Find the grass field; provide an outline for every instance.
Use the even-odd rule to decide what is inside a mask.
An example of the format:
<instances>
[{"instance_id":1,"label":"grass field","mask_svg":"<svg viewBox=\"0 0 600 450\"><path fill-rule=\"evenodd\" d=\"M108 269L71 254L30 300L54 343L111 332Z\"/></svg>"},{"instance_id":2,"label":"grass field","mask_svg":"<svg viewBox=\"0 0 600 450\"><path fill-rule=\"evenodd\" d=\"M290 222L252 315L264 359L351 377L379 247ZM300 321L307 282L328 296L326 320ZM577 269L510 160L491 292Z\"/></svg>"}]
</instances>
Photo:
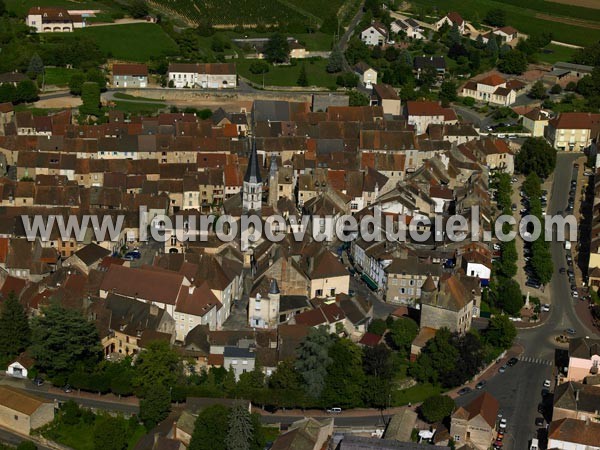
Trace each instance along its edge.
<instances>
[{"instance_id":1,"label":"grass field","mask_svg":"<svg viewBox=\"0 0 600 450\"><path fill-rule=\"evenodd\" d=\"M419 384L404 390L398 390L392 391L392 406L402 406L411 403L418 403L423 401L427 398L442 392L442 389L438 386L437 386L426 383L424 384Z\"/></svg>"},{"instance_id":2,"label":"grass field","mask_svg":"<svg viewBox=\"0 0 600 450\"><path fill-rule=\"evenodd\" d=\"M126 60L143 62L162 55L176 54L178 49L176 43L161 29L159 25L144 23L131 24L99 27L89 27L75 33L75 35L81 33L93 39L99 46L103 50L108 53L110 57Z\"/></svg>"},{"instance_id":3,"label":"grass field","mask_svg":"<svg viewBox=\"0 0 600 450\"><path fill-rule=\"evenodd\" d=\"M65 86L69 84L70 79L73 75L82 72L76 69L70 69L62 67L47 67L45 70L45 84L48 85Z\"/></svg>"},{"instance_id":4,"label":"grass field","mask_svg":"<svg viewBox=\"0 0 600 450\"><path fill-rule=\"evenodd\" d=\"M94 450L93 434L94 428L94 424L85 424L81 422L75 425L67 425L62 423L56 426L52 431L52 438L58 442L67 446L75 450ZM144 427L139 425L128 441L127 449L132 450L136 444L146 432Z\"/></svg>"},{"instance_id":5,"label":"grass field","mask_svg":"<svg viewBox=\"0 0 600 450\"><path fill-rule=\"evenodd\" d=\"M124 93L120 92L114 93L114 97L118 99L129 100L146 101L159 103L164 102L164 100L149 98L143 97L139 97Z\"/></svg>"},{"instance_id":6,"label":"grass field","mask_svg":"<svg viewBox=\"0 0 600 450\"><path fill-rule=\"evenodd\" d=\"M482 21L487 11L494 8L500 8L506 11L508 24L527 34L551 31L555 40L583 46L591 44L600 40L600 29L594 28L588 28L580 24L567 23L568 19L583 20L593 27L597 27L600 20L600 10L538 0L533 0L525 2L521 0L462 0L458 2L454 0L412 0L411 4L417 7L436 8L440 12L455 10L462 14L466 19ZM546 20L538 16L543 14L549 16L554 16L555 20ZM561 21L562 16L568 18Z\"/></svg>"},{"instance_id":7,"label":"grass field","mask_svg":"<svg viewBox=\"0 0 600 450\"><path fill-rule=\"evenodd\" d=\"M265 86L297 86L297 82L302 65L305 64L309 86L335 87L337 75L333 75L326 72L327 60L323 59L315 59L302 62L298 60L296 65L288 66L271 66L269 72L264 75L264 82ZM250 65L254 60L242 60L236 60L239 75L252 81L258 85L263 85L263 75L259 74L252 74L249 69Z\"/></svg>"},{"instance_id":8,"label":"grass field","mask_svg":"<svg viewBox=\"0 0 600 450\"><path fill-rule=\"evenodd\" d=\"M550 44L543 49L544 51L537 54L536 56L539 61L548 63L552 64L559 61L569 61L571 57L576 50L571 48Z\"/></svg>"},{"instance_id":9,"label":"grass field","mask_svg":"<svg viewBox=\"0 0 600 450\"><path fill-rule=\"evenodd\" d=\"M125 113L136 115L153 115L166 108L166 104L162 103L138 102L120 101L116 101L114 109L121 111Z\"/></svg>"}]
</instances>

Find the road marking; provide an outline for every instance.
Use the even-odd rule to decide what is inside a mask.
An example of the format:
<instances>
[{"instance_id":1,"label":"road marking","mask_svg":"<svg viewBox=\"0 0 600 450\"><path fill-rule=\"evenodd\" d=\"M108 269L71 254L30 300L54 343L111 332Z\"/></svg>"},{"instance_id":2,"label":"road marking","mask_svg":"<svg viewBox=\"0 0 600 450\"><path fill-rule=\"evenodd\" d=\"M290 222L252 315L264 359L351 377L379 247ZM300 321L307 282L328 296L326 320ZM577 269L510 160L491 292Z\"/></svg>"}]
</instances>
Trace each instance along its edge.
<instances>
[{"instance_id":1,"label":"road marking","mask_svg":"<svg viewBox=\"0 0 600 450\"><path fill-rule=\"evenodd\" d=\"M520 357L519 359L524 362L528 362L528 363L544 365L548 366L552 366L554 362L542 358L538 358L530 357L524 356L526 357Z\"/></svg>"}]
</instances>

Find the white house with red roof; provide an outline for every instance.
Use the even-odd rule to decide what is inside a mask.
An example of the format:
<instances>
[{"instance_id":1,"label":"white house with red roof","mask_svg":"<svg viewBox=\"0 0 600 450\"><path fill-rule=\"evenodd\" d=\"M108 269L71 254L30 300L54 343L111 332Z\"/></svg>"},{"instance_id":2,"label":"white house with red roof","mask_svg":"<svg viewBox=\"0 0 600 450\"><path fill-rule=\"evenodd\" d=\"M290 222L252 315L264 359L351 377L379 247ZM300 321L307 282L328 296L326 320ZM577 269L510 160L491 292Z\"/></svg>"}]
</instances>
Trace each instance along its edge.
<instances>
[{"instance_id":1,"label":"white house with red roof","mask_svg":"<svg viewBox=\"0 0 600 450\"><path fill-rule=\"evenodd\" d=\"M76 29L85 27L85 19L74 11L70 12L64 8L35 6L30 8L26 20L26 25L39 33L52 32L72 32Z\"/></svg>"},{"instance_id":2,"label":"white house with red roof","mask_svg":"<svg viewBox=\"0 0 600 450\"><path fill-rule=\"evenodd\" d=\"M522 87L522 83L515 80L509 81L497 74L492 74L477 81L471 80L466 83L461 90L459 95L463 97L471 97L478 101L490 103L503 106L509 106L515 103L517 95L517 89Z\"/></svg>"},{"instance_id":3,"label":"white house with red roof","mask_svg":"<svg viewBox=\"0 0 600 450\"><path fill-rule=\"evenodd\" d=\"M445 23L451 27L455 25L457 26L461 34L465 34L465 22L458 12L450 12L441 19L435 23L435 27L436 31L439 31Z\"/></svg>"},{"instance_id":4,"label":"white house with red roof","mask_svg":"<svg viewBox=\"0 0 600 450\"><path fill-rule=\"evenodd\" d=\"M409 125L414 125L416 134L418 135L426 132L429 125L434 124L455 124L459 122L455 112L452 108L443 108L438 102L430 101L408 101L406 107L407 120Z\"/></svg>"}]
</instances>

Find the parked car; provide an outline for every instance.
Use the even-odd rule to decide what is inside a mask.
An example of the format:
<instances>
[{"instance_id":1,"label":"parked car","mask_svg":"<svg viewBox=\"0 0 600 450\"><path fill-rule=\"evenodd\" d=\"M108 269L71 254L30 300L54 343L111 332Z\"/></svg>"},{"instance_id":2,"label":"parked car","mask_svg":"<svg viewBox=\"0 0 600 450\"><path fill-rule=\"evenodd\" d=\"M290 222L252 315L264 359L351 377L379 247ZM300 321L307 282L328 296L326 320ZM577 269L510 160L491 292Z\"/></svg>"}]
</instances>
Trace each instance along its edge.
<instances>
[{"instance_id":1,"label":"parked car","mask_svg":"<svg viewBox=\"0 0 600 450\"><path fill-rule=\"evenodd\" d=\"M125 258L139 259L141 258L141 254L139 251L135 250L131 251L130 251L125 254Z\"/></svg>"},{"instance_id":2,"label":"parked car","mask_svg":"<svg viewBox=\"0 0 600 450\"><path fill-rule=\"evenodd\" d=\"M40 385L41 387L44 383L44 381L43 379L38 377L33 380L34 384L39 387Z\"/></svg>"},{"instance_id":3,"label":"parked car","mask_svg":"<svg viewBox=\"0 0 600 450\"><path fill-rule=\"evenodd\" d=\"M594 174L593 172L587 171L585 173L584 171L584 176L593 176Z\"/></svg>"},{"instance_id":4,"label":"parked car","mask_svg":"<svg viewBox=\"0 0 600 450\"><path fill-rule=\"evenodd\" d=\"M551 386L551 380L547 379L546 379L543 384L543 387L549 389Z\"/></svg>"},{"instance_id":5,"label":"parked car","mask_svg":"<svg viewBox=\"0 0 600 450\"><path fill-rule=\"evenodd\" d=\"M577 290L573 290L575 291L572 291L572 297L576 299L579 297L578 291Z\"/></svg>"},{"instance_id":6,"label":"parked car","mask_svg":"<svg viewBox=\"0 0 600 450\"><path fill-rule=\"evenodd\" d=\"M563 267L562 266L559 270L560 275L561 274L565 274L566 273L566 269Z\"/></svg>"},{"instance_id":7,"label":"parked car","mask_svg":"<svg viewBox=\"0 0 600 450\"><path fill-rule=\"evenodd\" d=\"M541 287L541 285L539 281L532 279L528 279L526 283L525 282L526 286L538 289L542 288Z\"/></svg>"},{"instance_id":8,"label":"parked car","mask_svg":"<svg viewBox=\"0 0 600 450\"><path fill-rule=\"evenodd\" d=\"M572 328L567 328L565 331L566 333L570 335L574 335L576 334L576 330Z\"/></svg>"},{"instance_id":9,"label":"parked car","mask_svg":"<svg viewBox=\"0 0 600 450\"><path fill-rule=\"evenodd\" d=\"M549 312L550 310L550 305L546 304L543 304L541 307L541 311L544 312Z\"/></svg>"},{"instance_id":10,"label":"parked car","mask_svg":"<svg viewBox=\"0 0 600 450\"><path fill-rule=\"evenodd\" d=\"M499 430L500 428L504 433L507 427L507 420L504 418L503 417L500 421L499 426Z\"/></svg>"},{"instance_id":11,"label":"parked car","mask_svg":"<svg viewBox=\"0 0 600 450\"><path fill-rule=\"evenodd\" d=\"M498 371L500 373L505 373L505 372L507 368L507 367L508 366L504 365L500 367Z\"/></svg>"},{"instance_id":12,"label":"parked car","mask_svg":"<svg viewBox=\"0 0 600 450\"><path fill-rule=\"evenodd\" d=\"M469 387L464 387L457 392L459 396L465 395L471 392L473 390Z\"/></svg>"},{"instance_id":13,"label":"parked car","mask_svg":"<svg viewBox=\"0 0 600 450\"><path fill-rule=\"evenodd\" d=\"M63 389L64 392L67 393L71 393L72 391L72 389L70 385L68 384L66 384Z\"/></svg>"},{"instance_id":14,"label":"parked car","mask_svg":"<svg viewBox=\"0 0 600 450\"><path fill-rule=\"evenodd\" d=\"M518 359L514 357L513 357L508 360L507 365L511 367L518 363Z\"/></svg>"},{"instance_id":15,"label":"parked car","mask_svg":"<svg viewBox=\"0 0 600 450\"><path fill-rule=\"evenodd\" d=\"M485 380L482 380L478 382L475 387L479 390L483 388L487 383Z\"/></svg>"},{"instance_id":16,"label":"parked car","mask_svg":"<svg viewBox=\"0 0 600 450\"><path fill-rule=\"evenodd\" d=\"M327 413L333 414L340 413L341 413L342 409L338 407L335 407L327 409Z\"/></svg>"}]
</instances>

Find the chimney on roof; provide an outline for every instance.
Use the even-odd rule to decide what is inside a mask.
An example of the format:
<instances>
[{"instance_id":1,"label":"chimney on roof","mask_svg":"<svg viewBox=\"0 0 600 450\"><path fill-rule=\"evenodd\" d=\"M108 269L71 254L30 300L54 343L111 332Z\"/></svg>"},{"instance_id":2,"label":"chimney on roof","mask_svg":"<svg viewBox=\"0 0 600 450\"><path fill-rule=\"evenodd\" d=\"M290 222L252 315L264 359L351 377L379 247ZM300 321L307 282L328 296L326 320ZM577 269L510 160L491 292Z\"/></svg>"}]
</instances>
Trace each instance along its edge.
<instances>
[{"instance_id":1,"label":"chimney on roof","mask_svg":"<svg viewBox=\"0 0 600 450\"><path fill-rule=\"evenodd\" d=\"M189 294L191 295L193 294L195 290L195 286L194 285L190 285L189 288Z\"/></svg>"}]
</instances>

